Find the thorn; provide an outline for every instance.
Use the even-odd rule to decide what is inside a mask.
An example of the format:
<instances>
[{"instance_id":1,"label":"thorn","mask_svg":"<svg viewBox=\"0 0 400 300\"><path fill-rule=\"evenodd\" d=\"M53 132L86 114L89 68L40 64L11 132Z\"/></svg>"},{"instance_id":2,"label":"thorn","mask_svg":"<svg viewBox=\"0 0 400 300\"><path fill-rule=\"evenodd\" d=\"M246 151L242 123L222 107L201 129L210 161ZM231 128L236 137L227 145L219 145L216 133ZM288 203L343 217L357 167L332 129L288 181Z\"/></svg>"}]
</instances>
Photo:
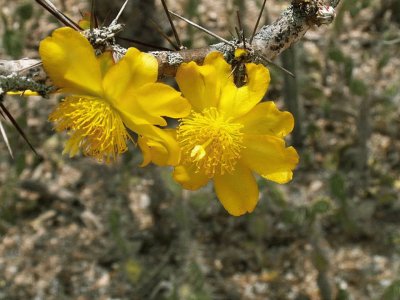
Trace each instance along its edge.
<instances>
[{"instance_id":1,"label":"thorn","mask_svg":"<svg viewBox=\"0 0 400 300\"><path fill-rule=\"evenodd\" d=\"M116 25L120 16L122 15L122 13L124 10L129 0L126 0L122 6L119 12L115 18L110 24L110 26Z\"/></svg>"},{"instance_id":2,"label":"thorn","mask_svg":"<svg viewBox=\"0 0 400 300\"><path fill-rule=\"evenodd\" d=\"M99 21L96 13L94 11L94 18L93 16L94 20L95 24L94 22L94 28L99 28L100 26L99 25Z\"/></svg>"},{"instance_id":3,"label":"thorn","mask_svg":"<svg viewBox=\"0 0 400 300\"><path fill-rule=\"evenodd\" d=\"M233 47L235 47L235 44L227 40L212 32L197 24L175 13L169 10L170 13L176 17L186 22L196 28L208 34Z\"/></svg>"},{"instance_id":4,"label":"thorn","mask_svg":"<svg viewBox=\"0 0 400 300\"><path fill-rule=\"evenodd\" d=\"M179 46L174 43L162 30L156 22L152 20L150 20L154 28L163 38L167 40L170 45L176 50L181 50Z\"/></svg>"},{"instance_id":5,"label":"thorn","mask_svg":"<svg viewBox=\"0 0 400 300\"><path fill-rule=\"evenodd\" d=\"M55 7L53 3L48 0L35 0L35 1L50 13L63 24L74 29L78 31L82 31L82 28L76 23L71 19Z\"/></svg>"},{"instance_id":6,"label":"thorn","mask_svg":"<svg viewBox=\"0 0 400 300\"><path fill-rule=\"evenodd\" d=\"M4 141L7 147L9 153L12 158L13 160L14 158L13 153L10 145L9 142L7 135L0 119L0 131ZM0 110L0 114L4 115L1 112Z\"/></svg>"},{"instance_id":7,"label":"thorn","mask_svg":"<svg viewBox=\"0 0 400 300\"><path fill-rule=\"evenodd\" d=\"M18 74L20 74L31 69L38 67L42 65L42 62L38 62L34 64L30 66L29 66L17 71Z\"/></svg>"},{"instance_id":8,"label":"thorn","mask_svg":"<svg viewBox=\"0 0 400 300\"><path fill-rule=\"evenodd\" d=\"M238 39L239 41L240 39L240 37L239 30L235 25L235 32ZM231 32L229 32L231 35L232 36L235 38L235 35Z\"/></svg>"},{"instance_id":9,"label":"thorn","mask_svg":"<svg viewBox=\"0 0 400 300\"><path fill-rule=\"evenodd\" d=\"M235 26L235 30L238 40L242 39L241 38L241 36L238 28Z\"/></svg>"},{"instance_id":10,"label":"thorn","mask_svg":"<svg viewBox=\"0 0 400 300\"><path fill-rule=\"evenodd\" d=\"M250 44L252 44L253 39L256 33L260 20L265 7L266 1L267 0L264 0L262 7L257 20L254 28L253 32L249 41Z\"/></svg>"},{"instance_id":11,"label":"thorn","mask_svg":"<svg viewBox=\"0 0 400 300\"><path fill-rule=\"evenodd\" d=\"M240 17L239 11L237 9L236 13L238 22L239 30L242 31L243 29Z\"/></svg>"},{"instance_id":12,"label":"thorn","mask_svg":"<svg viewBox=\"0 0 400 300\"><path fill-rule=\"evenodd\" d=\"M170 51L174 51L173 49L162 47L161 46L157 46L143 42L136 40L119 36L117 38L122 40L136 44L147 47L152 48L158 50Z\"/></svg>"},{"instance_id":13,"label":"thorn","mask_svg":"<svg viewBox=\"0 0 400 300\"><path fill-rule=\"evenodd\" d=\"M239 28L238 36L239 36L239 41L240 39L243 43L243 48L246 49L245 36L244 32L244 28L242 27L242 23L240 17L239 11L237 11L237 16ZM240 33L241 36L240 37L239 35L239 31Z\"/></svg>"},{"instance_id":14,"label":"thorn","mask_svg":"<svg viewBox=\"0 0 400 300\"><path fill-rule=\"evenodd\" d=\"M179 36L177 32L176 28L173 22L169 11L166 2L166 0L161 0L163 7L168 19L172 30L176 41L179 48L179 49L183 49L184 46L182 44L179 38Z\"/></svg>"},{"instance_id":15,"label":"thorn","mask_svg":"<svg viewBox=\"0 0 400 300\"><path fill-rule=\"evenodd\" d=\"M261 54L256 54L266 62L269 64L273 65L274 66L282 71L286 73L292 77L295 78L295 75L291 72L285 68L281 66L280 66L273 62L269 59L263 55Z\"/></svg>"},{"instance_id":16,"label":"thorn","mask_svg":"<svg viewBox=\"0 0 400 300\"><path fill-rule=\"evenodd\" d=\"M27 143L33 152L38 156L39 156L35 149L28 139L25 133L24 132L13 117L4 105L3 103L0 103L0 108L2 111L2 115L4 113L23 138Z\"/></svg>"},{"instance_id":17,"label":"thorn","mask_svg":"<svg viewBox=\"0 0 400 300\"><path fill-rule=\"evenodd\" d=\"M91 31L95 28L97 27L95 23L97 23L97 21L95 15L95 0L91 0L90 18L90 29Z\"/></svg>"}]
</instances>

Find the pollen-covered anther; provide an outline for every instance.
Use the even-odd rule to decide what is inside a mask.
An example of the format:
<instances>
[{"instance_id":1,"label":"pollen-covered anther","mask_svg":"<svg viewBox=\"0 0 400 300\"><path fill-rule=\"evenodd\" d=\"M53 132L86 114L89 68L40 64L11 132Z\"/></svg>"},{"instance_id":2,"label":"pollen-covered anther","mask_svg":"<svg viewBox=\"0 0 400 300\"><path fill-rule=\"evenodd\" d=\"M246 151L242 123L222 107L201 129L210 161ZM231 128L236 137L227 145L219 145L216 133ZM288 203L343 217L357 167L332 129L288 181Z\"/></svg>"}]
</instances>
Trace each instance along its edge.
<instances>
[{"instance_id":1,"label":"pollen-covered anther","mask_svg":"<svg viewBox=\"0 0 400 300\"><path fill-rule=\"evenodd\" d=\"M244 148L243 143L243 134L241 131L243 125L235 122L219 113L215 106L204 110L200 113L192 112L192 114L182 120L177 132L178 141L182 149L183 161L195 164L198 171L201 171L211 178L216 174L230 173L234 170L236 163L240 157L241 149Z\"/></svg>"},{"instance_id":2,"label":"pollen-covered anther","mask_svg":"<svg viewBox=\"0 0 400 300\"><path fill-rule=\"evenodd\" d=\"M49 120L55 122L55 130L60 131L69 130L71 137L68 141L65 147L64 153L69 153L71 157L78 153L80 147L85 155L93 157L100 161L109 162L116 159L117 155L127 150L127 140L131 139L119 115L108 103L101 99L95 98L84 98L71 96L63 100L57 108L50 114Z\"/></svg>"}]
</instances>

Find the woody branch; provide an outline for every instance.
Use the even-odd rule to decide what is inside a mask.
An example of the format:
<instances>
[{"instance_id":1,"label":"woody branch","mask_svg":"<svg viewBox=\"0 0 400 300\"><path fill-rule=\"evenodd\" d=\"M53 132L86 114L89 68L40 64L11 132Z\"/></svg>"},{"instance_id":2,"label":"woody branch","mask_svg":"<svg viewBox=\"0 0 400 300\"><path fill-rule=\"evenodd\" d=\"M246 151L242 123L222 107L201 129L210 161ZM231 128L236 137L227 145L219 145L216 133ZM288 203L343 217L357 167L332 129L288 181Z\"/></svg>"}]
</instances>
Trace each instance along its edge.
<instances>
[{"instance_id":1,"label":"woody branch","mask_svg":"<svg viewBox=\"0 0 400 300\"><path fill-rule=\"evenodd\" d=\"M330 0L328 5L324 0L292 0L291 5L281 13L280 17L273 23L269 25L264 25L255 35L249 47L253 53L257 53L270 60L274 59L282 52L301 39L308 30L312 27L333 22L335 12L334 8L339 4L340 0ZM184 62L195 61L201 64L208 52L215 51L221 51L227 59L232 58L234 49L231 45L224 43L218 43L204 48L192 49L186 49L178 51L155 51L150 53L156 57L159 63L159 77L174 76L179 65ZM23 59L19 60L0 60L0 75L7 76L41 62L40 60L30 59ZM30 79L36 81L43 81L47 77L42 71L42 76L36 76ZM254 55L249 58L252 61L257 62L259 55Z\"/></svg>"}]
</instances>

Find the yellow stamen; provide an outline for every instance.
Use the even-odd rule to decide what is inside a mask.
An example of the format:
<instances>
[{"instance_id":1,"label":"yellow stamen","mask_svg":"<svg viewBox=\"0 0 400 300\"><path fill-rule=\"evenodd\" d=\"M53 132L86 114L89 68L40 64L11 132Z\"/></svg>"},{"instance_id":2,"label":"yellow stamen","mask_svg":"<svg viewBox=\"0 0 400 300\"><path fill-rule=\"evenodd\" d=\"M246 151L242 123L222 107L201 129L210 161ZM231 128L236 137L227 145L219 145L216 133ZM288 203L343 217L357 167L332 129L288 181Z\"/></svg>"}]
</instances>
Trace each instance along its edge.
<instances>
[{"instance_id":1,"label":"yellow stamen","mask_svg":"<svg viewBox=\"0 0 400 300\"><path fill-rule=\"evenodd\" d=\"M216 174L222 174L233 171L237 161L240 157L241 148L245 148L242 143L243 139L243 135L241 132L242 124L232 122L232 120L224 117L215 107L205 109L202 113L194 112L189 116L181 120L181 123L178 129L177 134L178 141L182 148L184 163L194 163L199 171L201 171L211 178Z\"/></svg>"},{"instance_id":2,"label":"yellow stamen","mask_svg":"<svg viewBox=\"0 0 400 300\"><path fill-rule=\"evenodd\" d=\"M205 147L202 145L196 145L193 149L190 156L196 161L201 161L199 160L203 159L206 154Z\"/></svg>"},{"instance_id":3,"label":"yellow stamen","mask_svg":"<svg viewBox=\"0 0 400 300\"><path fill-rule=\"evenodd\" d=\"M71 136L65 145L64 153L68 153L71 157L77 154L80 147L83 154L94 157L98 160L109 162L116 159L117 155L127 150L127 140L131 139L119 115L107 102L102 99L94 98L83 98L74 96L70 96L60 103L56 109L50 114L49 120L55 122L55 130L60 131L69 130Z\"/></svg>"}]
</instances>

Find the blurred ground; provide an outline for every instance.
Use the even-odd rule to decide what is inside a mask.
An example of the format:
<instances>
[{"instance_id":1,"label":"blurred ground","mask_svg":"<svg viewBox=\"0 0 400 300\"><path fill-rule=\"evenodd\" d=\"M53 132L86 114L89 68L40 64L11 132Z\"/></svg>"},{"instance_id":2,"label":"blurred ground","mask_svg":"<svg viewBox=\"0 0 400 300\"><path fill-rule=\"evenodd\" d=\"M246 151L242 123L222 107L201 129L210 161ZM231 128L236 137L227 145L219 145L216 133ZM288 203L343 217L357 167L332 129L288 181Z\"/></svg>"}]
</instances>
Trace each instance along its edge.
<instances>
[{"instance_id":1,"label":"blurred ground","mask_svg":"<svg viewBox=\"0 0 400 300\"><path fill-rule=\"evenodd\" d=\"M390 300L400 299L399 263L400 245L400 147L399 28L398 1L370 0L343 1L333 26L312 29L296 47L297 82L303 110L302 131L301 163L291 183L281 186L260 180L262 198L254 214L234 219L223 210L209 187L194 193L183 192L170 178L170 170L153 167L142 169L137 166L141 160L139 153L133 149L116 164L105 166L85 157L69 158L61 155L65 136L55 134L46 119L58 99L24 98L8 97L5 103L29 136L41 157L36 157L10 125L4 122L15 154L15 160L10 158L4 143L0 141L0 299L258 299L377 299ZM38 42L60 25L32 1L8 1L0 0L1 33L0 54L2 58L37 57ZM229 38L235 24L235 11L238 6L250 32L262 1L180 0L170 4L172 9ZM272 81L267 98L275 100L284 109L284 91L283 74L271 67ZM199 47L211 42L207 36L176 22L186 44ZM84 1L67 0L53 2L75 20L89 6ZM289 1L267 1L266 19L273 21ZM156 20L168 32L168 25L157 2Z\"/></svg>"}]
</instances>

